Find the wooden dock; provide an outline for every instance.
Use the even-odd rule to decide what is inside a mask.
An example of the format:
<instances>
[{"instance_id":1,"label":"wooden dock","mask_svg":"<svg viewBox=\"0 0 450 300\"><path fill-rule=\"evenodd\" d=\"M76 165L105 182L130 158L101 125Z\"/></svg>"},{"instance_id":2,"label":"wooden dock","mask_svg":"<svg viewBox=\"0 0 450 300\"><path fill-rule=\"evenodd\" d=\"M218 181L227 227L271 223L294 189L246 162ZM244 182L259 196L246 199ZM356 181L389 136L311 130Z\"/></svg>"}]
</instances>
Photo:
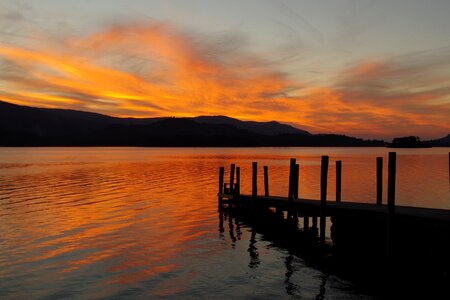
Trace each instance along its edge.
<instances>
[{"instance_id":1,"label":"wooden dock","mask_svg":"<svg viewBox=\"0 0 450 300\"><path fill-rule=\"evenodd\" d=\"M229 182L224 182L225 167L219 168L219 179L218 202L219 208L241 212L249 216L270 222L276 219L292 226L298 233L314 237L306 242L333 249L333 254L352 260L364 259L375 261L388 261L407 264L413 262L415 266L428 267L448 278L450 271L450 211L443 209L420 208L395 205L396 163L396 152L389 152L388 169L387 204L381 204L383 169L383 157L376 159L377 173L376 180L377 192L372 203L343 202L341 198L341 181L342 161L336 161L336 199L330 201L327 196L329 156L322 156L320 193L321 199L306 199L299 197L299 166L294 158L290 159L289 178L289 186L286 197L269 195L269 185L268 166L264 166L264 195L257 195L257 162L252 162L252 193L248 195L240 194L240 168L232 163L229 174ZM329 222L329 235L327 235L327 222Z\"/></svg>"}]
</instances>

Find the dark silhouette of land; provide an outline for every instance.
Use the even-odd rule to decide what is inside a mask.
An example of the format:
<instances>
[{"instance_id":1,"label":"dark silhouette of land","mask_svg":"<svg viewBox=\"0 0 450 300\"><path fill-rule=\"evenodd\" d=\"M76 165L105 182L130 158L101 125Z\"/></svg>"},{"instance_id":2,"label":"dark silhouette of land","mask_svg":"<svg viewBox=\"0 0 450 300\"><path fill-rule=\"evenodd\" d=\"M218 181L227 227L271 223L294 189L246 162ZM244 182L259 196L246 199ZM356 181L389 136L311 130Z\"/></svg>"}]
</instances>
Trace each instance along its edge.
<instances>
[{"instance_id":1,"label":"dark silhouette of land","mask_svg":"<svg viewBox=\"0 0 450 300\"><path fill-rule=\"evenodd\" d=\"M450 134L446 135L448 136L442 138L428 141L426 141L426 143L434 147L450 147Z\"/></svg>"},{"instance_id":2,"label":"dark silhouette of land","mask_svg":"<svg viewBox=\"0 0 450 300\"><path fill-rule=\"evenodd\" d=\"M430 144L426 142L422 142L419 137L415 136L408 136L406 137L402 137L394 138L392 142L393 143L388 144L387 147L392 148L430 148L431 146Z\"/></svg>"},{"instance_id":3,"label":"dark silhouette of land","mask_svg":"<svg viewBox=\"0 0 450 300\"><path fill-rule=\"evenodd\" d=\"M225 116L203 116L188 118L161 117L157 118L120 118L94 113L74 110L39 108L17 105L0 101L0 146L134 146L165 147L225 147L294 146L350 146L354 147L375 146L386 146L385 142L381 140L368 140L344 135L328 134L312 134L304 130L274 121L270 122L243 121Z\"/></svg>"}]
</instances>

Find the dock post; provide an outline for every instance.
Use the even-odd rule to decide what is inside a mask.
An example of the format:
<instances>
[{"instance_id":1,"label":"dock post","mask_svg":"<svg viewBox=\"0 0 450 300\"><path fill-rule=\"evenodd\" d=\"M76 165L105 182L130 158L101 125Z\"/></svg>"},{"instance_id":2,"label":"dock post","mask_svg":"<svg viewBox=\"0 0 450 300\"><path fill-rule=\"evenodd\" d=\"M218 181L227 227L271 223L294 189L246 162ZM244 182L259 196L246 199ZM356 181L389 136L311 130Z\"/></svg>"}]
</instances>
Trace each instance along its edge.
<instances>
[{"instance_id":1,"label":"dock post","mask_svg":"<svg viewBox=\"0 0 450 300\"><path fill-rule=\"evenodd\" d=\"M288 197L289 203L292 201L294 192L295 176L295 171L296 159L294 158L290 158L289 178Z\"/></svg>"},{"instance_id":2,"label":"dock post","mask_svg":"<svg viewBox=\"0 0 450 300\"><path fill-rule=\"evenodd\" d=\"M327 184L328 167L329 161L329 157L327 156L322 156L321 167L321 182L320 186L321 188L320 209L320 241L323 245L325 242L325 234L326 218Z\"/></svg>"},{"instance_id":3,"label":"dock post","mask_svg":"<svg viewBox=\"0 0 450 300\"><path fill-rule=\"evenodd\" d=\"M268 166L265 166L263 167L264 171L264 186L265 196L268 197L269 195L269 187L268 170Z\"/></svg>"},{"instance_id":4,"label":"dock post","mask_svg":"<svg viewBox=\"0 0 450 300\"><path fill-rule=\"evenodd\" d=\"M236 167L236 182L235 193L236 195L240 195L240 167Z\"/></svg>"},{"instance_id":5,"label":"dock post","mask_svg":"<svg viewBox=\"0 0 450 300\"><path fill-rule=\"evenodd\" d=\"M234 188L234 184L235 168L235 164L231 164L230 169L230 179L229 184L230 182L229 189L230 187L230 192L231 194Z\"/></svg>"},{"instance_id":6,"label":"dock post","mask_svg":"<svg viewBox=\"0 0 450 300\"><path fill-rule=\"evenodd\" d=\"M222 208L222 199L221 194L223 193L224 179L224 167L220 167L219 170L219 182L218 195L219 193L218 200L218 207L221 208Z\"/></svg>"},{"instance_id":7,"label":"dock post","mask_svg":"<svg viewBox=\"0 0 450 300\"><path fill-rule=\"evenodd\" d=\"M295 164L294 172L294 176L293 197L294 199L298 199L299 195L299 164ZM293 209L294 222L297 224L298 224L298 211L297 209Z\"/></svg>"},{"instance_id":8,"label":"dock post","mask_svg":"<svg viewBox=\"0 0 450 300\"><path fill-rule=\"evenodd\" d=\"M295 182L295 169L296 161L295 157L290 159L289 176L288 196L288 212L287 216L289 220L292 216L293 217L292 205L292 201L294 196Z\"/></svg>"},{"instance_id":9,"label":"dock post","mask_svg":"<svg viewBox=\"0 0 450 300\"><path fill-rule=\"evenodd\" d=\"M388 206L387 227L387 242L386 240L387 248L387 256L391 257L393 253L393 240L394 242L393 236L394 232L395 212L395 198L396 176L396 152L389 152L388 167L388 191L387 202Z\"/></svg>"},{"instance_id":10,"label":"dock post","mask_svg":"<svg viewBox=\"0 0 450 300\"><path fill-rule=\"evenodd\" d=\"M377 194L376 201L377 205L381 205L382 203L382 199L383 179L383 157L377 157L376 160L376 167L377 171L376 176L376 184Z\"/></svg>"},{"instance_id":11,"label":"dock post","mask_svg":"<svg viewBox=\"0 0 450 300\"><path fill-rule=\"evenodd\" d=\"M299 164L295 164L295 168L294 175L295 173L294 188L294 193L293 197L294 199L298 199L299 195L299 178L300 180L299 173Z\"/></svg>"},{"instance_id":12,"label":"dock post","mask_svg":"<svg viewBox=\"0 0 450 300\"><path fill-rule=\"evenodd\" d=\"M257 194L257 162L252 162L252 197L256 198Z\"/></svg>"},{"instance_id":13,"label":"dock post","mask_svg":"<svg viewBox=\"0 0 450 300\"><path fill-rule=\"evenodd\" d=\"M342 165L342 161L338 160L337 162L336 160L336 202L341 202L341 183Z\"/></svg>"}]
</instances>

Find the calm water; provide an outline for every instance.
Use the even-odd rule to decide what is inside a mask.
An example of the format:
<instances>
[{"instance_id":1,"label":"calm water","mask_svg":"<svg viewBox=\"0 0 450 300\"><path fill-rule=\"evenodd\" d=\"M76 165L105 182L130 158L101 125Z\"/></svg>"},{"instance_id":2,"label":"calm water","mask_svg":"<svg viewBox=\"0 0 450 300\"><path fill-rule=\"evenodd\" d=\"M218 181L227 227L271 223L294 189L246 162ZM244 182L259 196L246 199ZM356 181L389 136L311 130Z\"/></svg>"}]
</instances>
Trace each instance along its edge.
<instances>
[{"instance_id":1,"label":"calm water","mask_svg":"<svg viewBox=\"0 0 450 300\"><path fill-rule=\"evenodd\" d=\"M250 192L251 161L256 160L269 166L270 194L286 195L289 158L296 157L300 162L300 196L306 198L319 198L319 171L320 155L330 155L329 198L334 199L334 159L343 160L343 201L375 202L375 156L387 156L388 148L344 148L168 149L122 148L0 148L0 299L52 299L60 297L80 299L125 298L189 298L193 299L238 298L363 299L372 297L358 291L351 283L312 267L299 256L294 255L257 234L253 236L250 227L226 216L221 230L216 196L218 167L233 162L241 166L243 192ZM448 162L449 148L398 149L397 204L450 209Z\"/></svg>"}]
</instances>

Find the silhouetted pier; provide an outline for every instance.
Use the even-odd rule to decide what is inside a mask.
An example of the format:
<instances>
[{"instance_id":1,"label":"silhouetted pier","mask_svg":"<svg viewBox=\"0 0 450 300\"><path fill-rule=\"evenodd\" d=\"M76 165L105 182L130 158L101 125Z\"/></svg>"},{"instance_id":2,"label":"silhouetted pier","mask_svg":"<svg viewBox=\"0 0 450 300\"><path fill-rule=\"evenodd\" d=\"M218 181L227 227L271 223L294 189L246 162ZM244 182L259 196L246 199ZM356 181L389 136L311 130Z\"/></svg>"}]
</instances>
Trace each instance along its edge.
<instances>
[{"instance_id":1,"label":"silhouetted pier","mask_svg":"<svg viewBox=\"0 0 450 300\"><path fill-rule=\"evenodd\" d=\"M412 264L415 269L429 269L448 280L450 269L450 211L443 209L420 208L395 205L396 165L396 152L389 152L388 167L387 204L382 204L383 183L383 157L376 158L376 183L377 189L373 204L343 201L341 195L342 161L335 161L336 183L336 199L327 199L328 175L330 160L328 156L322 156L320 183L320 199L305 199L299 196L299 185L300 169L295 158L290 159L289 178L289 185L286 197L269 195L269 167L264 165L264 195L257 195L258 187L257 177L258 167L257 161L252 163L252 193L248 195L240 194L241 186L240 167L231 163L229 181L225 182L225 170L222 166L219 171L219 180L218 203L220 209L226 209L257 220L275 228L281 224L292 229L292 238L302 238L305 247L315 245L316 249L324 248L331 249L336 256L350 260L359 261L386 262L405 265ZM327 222L330 222L330 230L327 236Z\"/></svg>"}]
</instances>

